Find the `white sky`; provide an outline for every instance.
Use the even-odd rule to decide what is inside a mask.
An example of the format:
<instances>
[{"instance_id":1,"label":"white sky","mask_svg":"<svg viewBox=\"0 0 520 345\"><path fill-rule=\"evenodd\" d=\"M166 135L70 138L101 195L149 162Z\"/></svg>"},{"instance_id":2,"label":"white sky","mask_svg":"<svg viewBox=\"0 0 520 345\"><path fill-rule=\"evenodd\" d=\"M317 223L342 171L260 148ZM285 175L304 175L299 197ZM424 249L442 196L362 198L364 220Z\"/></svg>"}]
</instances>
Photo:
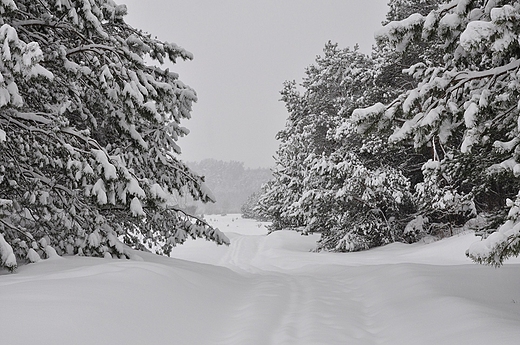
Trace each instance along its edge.
<instances>
[{"instance_id":1,"label":"white sky","mask_svg":"<svg viewBox=\"0 0 520 345\"><path fill-rule=\"evenodd\" d=\"M251 168L274 166L273 157L278 146L274 135L284 127L287 114L279 93L285 80L301 81L305 69L319 55L328 40L339 43L340 47L351 47L358 43L362 52L369 53L374 42L373 34L381 25L387 11L387 0L147 0L115 0L128 5L129 14L125 20L135 27L147 31L162 40L176 43L194 54L194 61L180 62L172 69L181 75L179 79L196 90L199 100L194 106L191 120L182 122L192 133L178 141L183 153L181 157L184 161L198 161L206 158L241 161Z\"/></svg>"}]
</instances>

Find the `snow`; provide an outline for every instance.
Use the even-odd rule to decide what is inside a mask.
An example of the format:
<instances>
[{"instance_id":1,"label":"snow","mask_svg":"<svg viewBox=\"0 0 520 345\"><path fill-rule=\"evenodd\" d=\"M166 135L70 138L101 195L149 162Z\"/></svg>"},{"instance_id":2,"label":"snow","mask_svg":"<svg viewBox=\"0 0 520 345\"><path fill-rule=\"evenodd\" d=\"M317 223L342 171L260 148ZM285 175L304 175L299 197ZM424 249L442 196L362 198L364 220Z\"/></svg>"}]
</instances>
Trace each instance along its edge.
<instances>
[{"instance_id":1,"label":"snow","mask_svg":"<svg viewBox=\"0 0 520 345\"><path fill-rule=\"evenodd\" d=\"M10 103L10 99L11 97L9 92L6 88L0 87L0 107L4 107L4 106L9 104Z\"/></svg>"},{"instance_id":2,"label":"snow","mask_svg":"<svg viewBox=\"0 0 520 345\"><path fill-rule=\"evenodd\" d=\"M206 197L210 200L212 201L216 201L217 200L214 194L213 193L206 184L202 182L201 184L200 182L200 190L202 195Z\"/></svg>"},{"instance_id":3,"label":"snow","mask_svg":"<svg viewBox=\"0 0 520 345\"><path fill-rule=\"evenodd\" d=\"M60 259L60 258L56 251L53 247L49 246L47 246L44 248L47 258L52 259Z\"/></svg>"},{"instance_id":4,"label":"snow","mask_svg":"<svg viewBox=\"0 0 520 345\"><path fill-rule=\"evenodd\" d=\"M517 200L513 201L507 198L506 203L509 208L508 219L505 223L500 226L498 230L481 241L473 243L468 250L468 254L477 259L484 259L496 255L502 254L500 248L503 248L507 246L514 246L518 241L518 237L520 234L520 223L518 220L518 216L520 212L520 206L518 197L517 195ZM516 177L520 174L520 168L518 163L513 169ZM498 254L492 254L494 253L500 253Z\"/></svg>"},{"instance_id":5,"label":"snow","mask_svg":"<svg viewBox=\"0 0 520 345\"><path fill-rule=\"evenodd\" d=\"M150 193L152 197L158 199L166 201L169 197L168 193L165 192L159 184L155 183L150 186Z\"/></svg>"},{"instance_id":6,"label":"snow","mask_svg":"<svg viewBox=\"0 0 520 345\"><path fill-rule=\"evenodd\" d=\"M403 20L399 21L393 21L381 28L375 33L375 37L384 37L382 36L390 37L396 33L402 31L406 28L422 25L425 19L422 15L418 13L414 13L407 18Z\"/></svg>"},{"instance_id":7,"label":"snow","mask_svg":"<svg viewBox=\"0 0 520 345\"><path fill-rule=\"evenodd\" d=\"M370 120L377 116L377 115L385 113L386 109L385 105L381 103L378 103L366 108L355 109L352 114L350 123L347 121L342 125L338 127L336 135L340 135L344 131L348 130L349 126L351 126L351 123L355 123L358 127L358 133L364 133L368 129L368 125L363 123Z\"/></svg>"},{"instance_id":8,"label":"snow","mask_svg":"<svg viewBox=\"0 0 520 345\"><path fill-rule=\"evenodd\" d=\"M4 237L2 233L0 233L0 261L2 265L4 265L9 268L14 268L17 266L16 259L14 255L12 247L7 242Z\"/></svg>"},{"instance_id":9,"label":"snow","mask_svg":"<svg viewBox=\"0 0 520 345\"><path fill-rule=\"evenodd\" d=\"M428 222L429 221L427 217L424 217L420 215L419 216L415 218L406 225L404 232L405 234L410 233L423 233L424 231L424 227Z\"/></svg>"},{"instance_id":10,"label":"snow","mask_svg":"<svg viewBox=\"0 0 520 345\"><path fill-rule=\"evenodd\" d=\"M134 177L130 176L129 180L126 186L127 192L132 195L143 198L147 197L144 191L140 186L139 183Z\"/></svg>"},{"instance_id":11,"label":"snow","mask_svg":"<svg viewBox=\"0 0 520 345\"><path fill-rule=\"evenodd\" d=\"M471 51L472 47L477 47L481 42L485 40L489 40L491 36L495 33L495 27L493 23L481 21L474 21L469 23L464 31L460 36L460 45L467 51Z\"/></svg>"},{"instance_id":12,"label":"snow","mask_svg":"<svg viewBox=\"0 0 520 345\"><path fill-rule=\"evenodd\" d=\"M0 198L0 209L1 207L12 206L13 203L12 200L11 200ZM3 179L3 176L2 177Z\"/></svg>"},{"instance_id":13,"label":"snow","mask_svg":"<svg viewBox=\"0 0 520 345\"><path fill-rule=\"evenodd\" d=\"M132 98L140 104L142 104L144 100L144 96L142 94L139 90L135 81L131 81L130 83L126 82L123 90L123 94L125 94L130 98Z\"/></svg>"},{"instance_id":14,"label":"snow","mask_svg":"<svg viewBox=\"0 0 520 345\"><path fill-rule=\"evenodd\" d=\"M512 6L510 5L504 5L503 7L499 7L491 9L490 16L492 21L495 22L514 21L518 19L519 15L518 11Z\"/></svg>"},{"instance_id":15,"label":"snow","mask_svg":"<svg viewBox=\"0 0 520 345\"><path fill-rule=\"evenodd\" d=\"M512 171L515 175L516 176L520 176L520 165L514 158L510 158L498 164L493 165L487 169L490 174L503 172L503 170L507 170ZM495 143L495 147L496 145L498 143Z\"/></svg>"},{"instance_id":16,"label":"snow","mask_svg":"<svg viewBox=\"0 0 520 345\"><path fill-rule=\"evenodd\" d=\"M97 195L97 200L98 204L103 205L107 204L108 200L106 193L106 188L104 183L102 179L98 179L98 181L96 182L92 188L91 194L93 195Z\"/></svg>"},{"instance_id":17,"label":"snow","mask_svg":"<svg viewBox=\"0 0 520 345\"><path fill-rule=\"evenodd\" d=\"M498 151L502 153L505 152L511 152L520 142L520 138L516 137L511 140L507 142L497 141L495 141L493 145Z\"/></svg>"},{"instance_id":18,"label":"snow","mask_svg":"<svg viewBox=\"0 0 520 345\"><path fill-rule=\"evenodd\" d=\"M100 166L99 167L103 169L105 178L107 180L113 179L117 179L117 171L114 165L111 164L106 154L101 150L99 150L93 149L92 152Z\"/></svg>"},{"instance_id":19,"label":"snow","mask_svg":"<svg viewBox=\"0 0 520 345\"><path fill-rule=\"evenodd\" d=\"M464 113L464 119L466 128L471 128L475 127L476 122L476 117L479 111L478 105L477 104L473 102L469 102L466 109Z\"/></svg>"},{"instance_id":20,"label":"snow","mask_svg":"<svg viewBox=\"0 0 520 345\"><path fill-rule=\"evenodd\" d=\"M438 18L437 17L437 13L433 11L426 16L426 17L424 21L423 28L423 37L426 37L428 33L429 32L433 31L437 22Z\"/></svg>"},{"instance_id":21,"label":"snow","mask_svg":"<svg viewBox=\"0 0 520 345\"><path fill-rule=\"evenodd\" d=\"M28 254L27 259L32 263L39 262L41 259L38 253L32 248L30 248L28 252Z\"/></svg>"},{"instance_id":22,"label":"snow","mask_svg":"<svg viewBox=\"0 0 520 345\"><path fill-rule=\"evenodd\" d=\"M413 119L408 120L403 124L401 128L397 129L396 130L389 138L389 142L394 143L405 139L407 135L409 135L412 130L416 127L418 122L424 117L424 113L419 113L415 115Z\"/></svg>"},{"instance_id":23,"label":"snow","mask_svg":"<svg viewBox=\"0 0 520 345\"><path fill-rule=\"evenodd\" d=\"M410 91L406 99L403 103L403 111L406 113L410 113L413 108L413 103L420 98L420 95L418 91L414 89Z\"/></svg>"},{"instance_id":24,"label":"snow","mask_svg":"<svg viewBox=\"0 0 520 345\"><path fill-rule=\"evenodd\" d=\"M9 91L11 99L10 100L12 105L16 107L21 107L23 104L23 100L21 96L19 95L19 91L16 83L12 82L11 82L7 84L7 90Z\"/></svg>"},{"instance_id":25,"label":"snow","mask_svg":"<svg viewBox=\"0 0 520 345\"><path fill-rule=\"evenodd\" d=\"M430 110L427 114L421 121L420 126L429 126L440 119L440 116L442 111L442 107L438 107Z\"/></svg>"},{"instance_id":26,"label":"snow","mask_svg":"<svg viewBox=\"0 0 520 345\"><path fill-rule=\"evenodd\" d=\"M14 10L18 8L17 7L13 0L1 0L0 3L2 6L10 10Z\"/></svg>"},{"instance_id":27,"label":"snow","mask_svg":"<svg viewBox=\"0 0 520 345\"><path fill-rule=\"evenodd\" d=\"M449 13L451 14L447 14L444 16L442 18L439 22L439 26L445 28L447 28L451 30L455 30L460 24L461 20L461 18L458 13Z\"/></svg>"},{"instance_id":28,"label":"snow","mask_svg":"<svg viewBox=\"0 0 520 345\"><path fill-rule=\"evenodd\" d=\"M93 232L88 236L88 245L95 248L100 246L101 241L101 237L98 231L97 230Z\"/></svg>"},{"instance_id":29,"label":"snow","mask_svg":"<svg viewBox=\"0 0 520 345\"><path fill-rule=\"evenodd\" d=\"M231 240L229 248L199 239L174 248L172 259L139 252L142 261L80 257L54 258L19 267L16 274L0 274L0 330L3 344L220 344L367 344L458 344L517 344L520 336L520 260L511 261L499 269L475 265L463 253L478 238L469 233L428 244L394 244L364 252L338 254L311 252L319 235L303 236L295 232L279 231L268 235L264 223L241 219L238 215L206 216L207 221L224 230Z\"/></svg>"},{"instance_id":30,"label":"snow","mask_svg":"<svg viewBox=\"0 0 520 345\"><path fill-rule=\"evenodd\" d=\"M94 173L93 169L92 168L88 163L85 163L85 165L83 169L83 173L87 175L93 175Z\"/></svg>"},{"instance_id":31,"label":"snow","mask_svg":"<svg viewBox=\"0 0 520 345\"><path fill-rule=\"evenodd\" d=\"M134 197L131 202L130 205L130 210L133 215L137 217L138 216L145 216L145 213L142 206L141 202L138 197Z\"/></svg>"},{"instance_id":32,"label":"snow","mask_svg":"<svg viewBox=\"0 0 520 345\"><path fill-rule=\"evenodd\" d=\"M478 133L474 128L467 131L466 131L463 142L460 149L462 153L466 153L471 152L471 148L474 144L478 136Z\"/></svg>"}]
</instances>

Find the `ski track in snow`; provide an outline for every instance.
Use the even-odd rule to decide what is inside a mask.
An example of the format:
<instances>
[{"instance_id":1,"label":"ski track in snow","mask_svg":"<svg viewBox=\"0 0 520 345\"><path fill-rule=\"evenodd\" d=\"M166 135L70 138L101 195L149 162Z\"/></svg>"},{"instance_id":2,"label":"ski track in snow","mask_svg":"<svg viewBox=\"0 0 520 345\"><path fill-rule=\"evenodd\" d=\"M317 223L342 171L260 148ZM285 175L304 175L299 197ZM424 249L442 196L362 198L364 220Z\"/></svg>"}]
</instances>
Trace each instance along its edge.
<instances>
[{"instance_id":1,"label":"ski track in snow","mask_svg":"<svg viewBox=\"0 0 520 345\"><path fill-rule=\"evenodd\" d=\"M363 339L369 344L377 344L371 339L375 339L376 329L371 330L372 326L369 313L358 291L345 291L354 284L327 276L323 277L305 274L294 274L259 269L262 254L266 243L257 235L242 235L234 237L228 252L220 261L220 265L228 267L247 276L251 281L246 294L236 301L237 306L228 326L229 331L222 332L227 335L216 344L341 344L347 341ZM326 315L320 312L324 309L334 310L337 312ZM357 310L355 315L351 310ZM237 329L237 323L242 326Z\"/></svg>"},{"instance_id":2,"label":"ski track in snow","mask_svg":"<svg viewBox=\"0 0 520 345\"><path fill-rule=\"evenodd\" d=\"M516 345L520 336L520 260L516 259L499 269L472 264L464 255L464 249L476 239L468 234L429 244L395 244L365 252L344 254L310 252L317 238L301 236L293 232L277 232L266 236L265 228L252 221L219 217L212 221L225 224L231 244L228 248L204 241L193 241L174 249L174 259L139 253L143 261L87 258L55 258L21 267L15 275L0 274L0 344L114 344L317 345L394 345L474 345L483 344Z\"/></svg>"},{"instance_id":3,"label":"ski track in snow","mask_svg":"<svg viewBox=\"0 0 520 345\"><path fill-rule=\"evenodd\" d=\"M499 305L503 308L499 311L485 303L486 298L465 290L478 283L482 276L477 269L465 274L468 281L463 289L443 284L436 286L431 284L432 276L446 276L450 282L460 276L458 268L446 267L436 270L420 265L400 265L391 267L349 267L342 270L338 268L331 278L332 269L324 274L316 270L313 274L287 274L276 272L245 274L250 280L241 296L231 302L234 306L222 332L223 336L215 344L437 344L517 344L520 334L520 310L513 300L505 297L512 294L519 296L518 291L501 291L503 297L497 296ZM514 276L515 285L520 287L520 279ZM509 278L502 274L498 284ZM492 286L484 293L495 294ZM507 274L519 273L517 268Z\"/></svg>"},{"instance_id":4,"label":"ski track in snow","mask_svg":"<svg viewBox=\"0 0 520 345\"><path fill-rule=\"evenodd\" d=\"M217 344L342 344L362 340L367 344L376 344L377 334L377 329L370 320L370 311L357 291L346 289L342 282L302 275L294 276L278 274L273 274L254 279L254 285L238 303L239 307L230 322L228 335ZM333 313L325 314L322 310L335 310ZM238 323L241 327L237 328Z\"/></svg>"}]
</instances>

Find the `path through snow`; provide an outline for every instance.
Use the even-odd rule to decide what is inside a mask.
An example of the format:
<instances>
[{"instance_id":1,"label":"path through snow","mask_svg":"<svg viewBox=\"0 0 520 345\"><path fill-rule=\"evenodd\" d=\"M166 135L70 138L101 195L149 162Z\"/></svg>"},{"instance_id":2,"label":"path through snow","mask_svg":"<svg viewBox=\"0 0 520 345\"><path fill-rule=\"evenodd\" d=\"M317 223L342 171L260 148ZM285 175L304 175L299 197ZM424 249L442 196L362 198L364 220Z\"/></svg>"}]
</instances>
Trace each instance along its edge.
<instances>
[{"instance_id":1,"label":"path through snow","mask_svg":"<svg viewBox=\"0 0 520 345\"><path fill-rule=\"evenodd\" d=\"M464 257L464 250L475 238L472 233L429 244L395 244L361 253L339 254L310 252L316 239L291 232L277 232L267 236L262 224L236 217L208 217L232 239L231 247L218 247L206 241L193 241L174 250L175 260L139 253L144 261L130 261L87 258L57 258L22 267L14 275L0 274L0 344L210 344L225 345L334 344L372 345L439 344L485 344L516 345L520 336L520 260L496 269L476 265Z\"/></svg>"},{"instance_id":2,"label":"path through snow","mask_svg":"<svg viewBox=\"0 0 520 345\"><path fill-rule=\"evenodd\" d=\"M214 263L231 269L247 278L248 283L233 301L233 311L225 326L223 336L217 344L467 344L517 344L520 337L520 265L507 265L500 269L478 266L464 256L465 249L476 239L471 233L434 243L410 245L395 244L365 252L345 254L312 253L318 236L302 236L293 232L276 232L267 236L265 228L257 223L228 216L212 218L215 224L224 223L232 242L230 248L218 247L198 241L179 248L175 253L177 257L200 262Z\"/></svg>"}]
</instances>

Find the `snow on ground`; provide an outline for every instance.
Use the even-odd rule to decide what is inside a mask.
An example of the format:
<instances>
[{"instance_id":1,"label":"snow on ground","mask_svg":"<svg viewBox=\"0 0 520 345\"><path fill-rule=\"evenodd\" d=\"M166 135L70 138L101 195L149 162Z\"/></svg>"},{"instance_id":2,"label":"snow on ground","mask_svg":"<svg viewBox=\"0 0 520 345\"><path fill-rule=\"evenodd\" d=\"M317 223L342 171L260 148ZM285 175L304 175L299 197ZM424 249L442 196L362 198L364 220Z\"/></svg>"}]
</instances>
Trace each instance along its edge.
<instances>
[{"instance_id":1,"label":"snow on ground","mask_svg":"<svg viewBox=\"0 0 520 345\"><path fill-rule=\"evenodd\" d=\"M175 249L171 259L144 253L137 254L143 259L129 261L78 257L54 258L18 268L17 274L0 273L0 344L311 344L423 344L484 344L517 345L520 338L520 260L515 260L498 269L476 265L465 257L464 250L477 239L470 233L429 244L394 244L365 252L341 254L311 252L317 237L282 231L266 235L266 224L231 216L206 216L207 220L225 232L233 243L228 247L219 247L207 241L192 241Z\"/></svg>"}]
</instances>

